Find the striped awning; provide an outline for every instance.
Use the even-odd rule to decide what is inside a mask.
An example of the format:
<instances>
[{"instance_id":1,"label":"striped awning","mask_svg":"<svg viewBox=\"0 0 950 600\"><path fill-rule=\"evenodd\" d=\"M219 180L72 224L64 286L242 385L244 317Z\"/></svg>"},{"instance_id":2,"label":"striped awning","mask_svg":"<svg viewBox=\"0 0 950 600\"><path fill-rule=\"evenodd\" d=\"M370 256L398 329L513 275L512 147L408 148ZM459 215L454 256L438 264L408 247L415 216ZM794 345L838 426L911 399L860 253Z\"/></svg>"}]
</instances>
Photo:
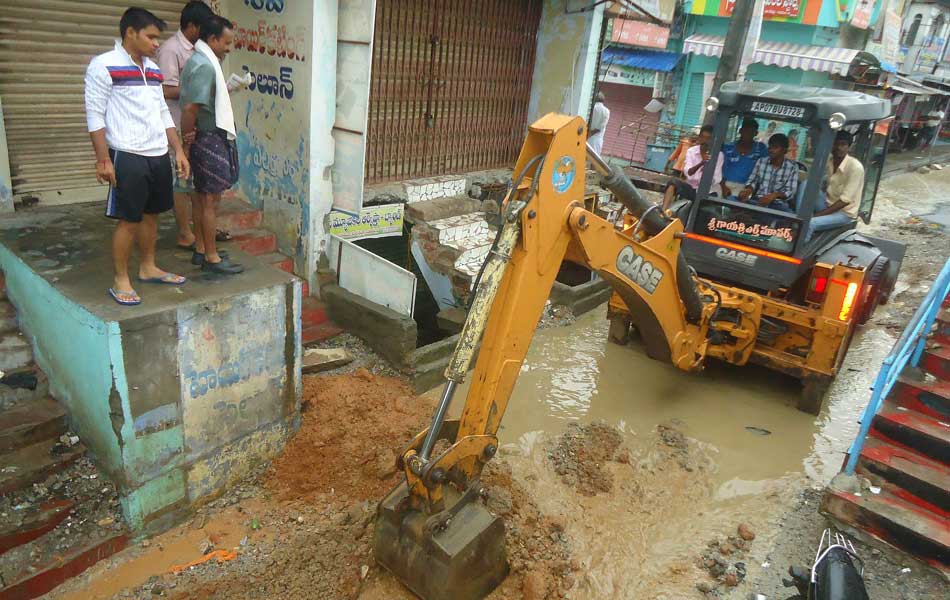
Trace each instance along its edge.
<instances>
[{"instance_id":1,"label":"striped awning","mask_svg":"<svg viewBox=\"0 0 950 600\"><path fill-rule=\"evenodd\" d=\"M859 50L844 48L815 46L798 44L774 42L761 42L753 56L753 63L810 71L816 71L842 75L847 75L851 65L860 53L872 57ZM685 39L683 52L707 56L720 56L724 41L722 37L706 35L695 35Z\"/></svg>"}]
</instances>

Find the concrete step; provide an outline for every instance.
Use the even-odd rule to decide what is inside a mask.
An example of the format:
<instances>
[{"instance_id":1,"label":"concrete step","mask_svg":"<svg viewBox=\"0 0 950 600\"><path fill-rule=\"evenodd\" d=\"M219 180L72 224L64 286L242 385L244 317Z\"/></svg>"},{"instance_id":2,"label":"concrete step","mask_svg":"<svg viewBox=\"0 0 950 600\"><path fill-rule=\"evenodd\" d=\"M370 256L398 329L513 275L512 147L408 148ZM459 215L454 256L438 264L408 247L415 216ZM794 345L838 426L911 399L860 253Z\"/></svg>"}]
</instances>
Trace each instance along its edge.
<instances>
[{"instance_id":1,"label":"concrete step","mask_svg":"<svg viewBox=\"0 0 950 600\"><path fill-rule=\"evenodd\" d=\"M922 369L941 380L950 381L950 345L933 345L925 351L921 359L920 365Z\"/></svg>"},{"instance_id":2,"label":"concrete step","mask_svg":"<svg viewBox=\"0 0 950 600\"><path fill-rule=\"evenodd\" d=\"M874 539L909 553L947 574L950 569L950 532L945 519L884 491L879 494L865 492L860 495L828 488L823 496L820 508L821 512L841 524L844 529L851 531L856 528L867 533Z\"/></svg>"},{"instance_id":3,"label":"concrete step","mask_svg":"<svg viewBox=\"0 0 950 600\"><path fill-rule=\"evenodd\" d=\"M285 272L293 274L293 262L291 258L279 252L274 252L260 256L261 260L262 260Z\"/></svg>"},{"instance_id":4,"label":"concrete step","mask_svg":"<svg viewBox=\"0 0 950 600\"><path fill-rule=\"evenodd\" d=\"M54 399L46 398L33 402L20 404L0 413L0 452L10 452L46 440L55 440L66 431L66 412Z\"/></svg>"},{"instance_id":5,"label":"concrete step","mask_svg":"<svg viewBox=\"0 0 950 600\"><path fill-rule=\"evenodd\" d=\"M277 248L276 236L271 232L262 228L253 228L248 230L232 231L233 238L232 243L236 244L243 251L256 256L266 255L275 252Z\"/></svg>"},{"instance_id":6,"label":"concrete step","mask_svg":"<svg viewBox=\"0 0 950 600\"><path fill-rule=\"evenodd\" d=\"M887 400L873 420L874 434L904 446L935 460L950 464L950 423L938 420L924 414L898 406Z\"/></svg>"},{"instance_id":7,"label":"concrete step","mask_svg":"<svg viewBox=\"0 0 950 600\"><path fill-rule=\"evenodd\" d=\"M4 334L12 332L18 332L19 328L17 318L17 312L14 306L6 299L0 301L0 334Z\"/></svg>"},{"instance_id":8,"label":"concrete step","mask_svg":"<svg viewBox=\"0 0 950 600\"><path fill-rule=\"evenodd\" d=\"M407 199L407 203L411 204L422 201L464 195L467 188L467 182L464 177L452 176L445 176L425 179L403 181Z\"/></svg>"},{"instance_id":9,"label":"concrete step","mask_svg":"<svg viewBox=\"0 0 950 600\"><path fill-rule=\"evenodd\" d=\"M896 496L931 511L945 519L950 517L950 466L931 459L914 451L890 444L878 438L868 437L858 461L857 472L882 478L888 483L888 490Z\"/></svg>"},{"instance_id":10,"label":"concrete step","mask_svg":"<svg viewBox=\"0 0 950 600\"><path fill-rule=\"evenodd\" d=\"M429 223L443 219L476 212L481 209L482 203L478 200L465 196L454 196L450 197L437 198L415 202L406 205L405 212L406 219L412 223Z\"/></svg>"},{"instance_id":11,"label":"concrete step","mask_svg":"<svg viewBox=\"0 0 950 600\"><path fill-rule=\"evenodd\" d=\"M242 199L235 197L229 198L222 198L218 208L217 221L217 228L223 230L232 232L253 229L260 227L262 222L262 212L251 205Z\"/></svg>"},{"instance_id":12,"label":"concrete step","mask_svg":"<svg viewBox=\"0 0 950 600\"><path fill-rule=\"evenodd\" d=\"M329 339L344 332L345 331L330 320L321 324L303 328L301 335L302 344L305 345L322 341Z\"/></svg>"},{"instance_id":13,"label":"concrete step","mask_svg":"<svg viewBox=\"0 0 950 600\"><path fill-rule=\"evenodd\" d=\"M17 331L13 331L0 336L0 369L4 372L12 371L29 366L33 363L33 354L32 347L28 340Z\"/></svg>"},{"instance_id":14,"label":"concrete step","mask_svg":"<svg viewBox=\"0 0 950 600\"><path fill-rule=\"evenodd\" d=\"M950 381L940 381L932 382L920 381L902 376L894 386L889 396L897 405L913 410L940 420L950 421Z\"/></svg>"},{"instance_id":15,"label":"concrete step","mask_svg":"<svg viewBox=\"0 0 950 600\"><path fill-rule=\"evenodd\" d=\"M44 479L50 475L66 467L84 454L85 448L81 443L54 453L54 448L57 444L57 439L44 441L12 451L0 455L0 494L5 494Z\"/></svg>"},{"instance_id":16,"label":"concrete step","mask_svg":"<svg viewBox=\"0 0 950 600\"><path fill-rule=\"evenodd\" d=\"M92 566L126 548L130 542L127 532L109 534L91 541L82 540L63 552L48 556L42 556L38 562L30 561L17 570L15 575L7 580L5 587L0 587L0 600L26 600L39 597L49 592L69 579L78 575Z\"/></svg>"}]
</instances>

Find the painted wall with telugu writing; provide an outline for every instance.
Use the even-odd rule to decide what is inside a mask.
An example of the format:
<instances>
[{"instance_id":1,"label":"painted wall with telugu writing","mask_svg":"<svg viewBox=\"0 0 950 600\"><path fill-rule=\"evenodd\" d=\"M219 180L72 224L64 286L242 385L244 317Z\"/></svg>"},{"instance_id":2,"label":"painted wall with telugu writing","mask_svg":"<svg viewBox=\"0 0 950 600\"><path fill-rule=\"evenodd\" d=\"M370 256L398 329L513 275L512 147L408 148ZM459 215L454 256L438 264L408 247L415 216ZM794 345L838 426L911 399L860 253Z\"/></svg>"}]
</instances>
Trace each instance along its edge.
<instances>
[{"instance_id":1,"label":"painted wall with telugu writing","mask_svg":"<svg viewBox=\"0 0 950 600\"><path fill-rule=\"evenodd\" d=\"M314 3L306 0L220 0L222 14L236 23L235 49L228 58L226 70L241 75L245 70L252 74L252 82L248 89L232 94L241 171L238 187L244 196L264 214L264 226L276 234L280 251L293 257L297 274L308 275L308 246L310 194L309 174L310 152L310 103L312 62L311 47L313 37L309 26L313 21Z\"/></svg>"}]
</instances>

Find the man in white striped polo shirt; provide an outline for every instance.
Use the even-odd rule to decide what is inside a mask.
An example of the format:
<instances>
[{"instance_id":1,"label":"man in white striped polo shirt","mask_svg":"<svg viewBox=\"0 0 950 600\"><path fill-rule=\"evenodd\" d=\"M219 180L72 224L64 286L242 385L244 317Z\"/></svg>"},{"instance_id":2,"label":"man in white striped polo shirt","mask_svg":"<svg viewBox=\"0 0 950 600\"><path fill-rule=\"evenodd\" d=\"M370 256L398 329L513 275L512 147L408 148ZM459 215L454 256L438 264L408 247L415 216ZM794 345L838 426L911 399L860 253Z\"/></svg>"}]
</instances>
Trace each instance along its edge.
<instances>
[{"instance_id":1,"label":"man in white striped polo shirt","mask_svg":"<svg viewBox=\"0 0 950 600\"><path fill-rule=\"evenodd\" d=\"M165 23L149 11L139 8L129 8L120 20L120 39L111 51L94 58L87 69L85 80L85 101L88 128L95 151L97 180L110 183L106 216L117 220L112 242L114 281L108 292L117 303L124 305L140 305L141 298L132 286L128 271L128 261L134 241L138 241L140 260L138 280L145 283L181 285L186 281L184 277L159 269L155 262L158 215L173 208L172 172L168 153L169 145L174 149L179 177L188 178L191 167L181 147L175 126L162 92L162 76L158 67L149 57L155 55Z\"/></svg>"}]
</instances>

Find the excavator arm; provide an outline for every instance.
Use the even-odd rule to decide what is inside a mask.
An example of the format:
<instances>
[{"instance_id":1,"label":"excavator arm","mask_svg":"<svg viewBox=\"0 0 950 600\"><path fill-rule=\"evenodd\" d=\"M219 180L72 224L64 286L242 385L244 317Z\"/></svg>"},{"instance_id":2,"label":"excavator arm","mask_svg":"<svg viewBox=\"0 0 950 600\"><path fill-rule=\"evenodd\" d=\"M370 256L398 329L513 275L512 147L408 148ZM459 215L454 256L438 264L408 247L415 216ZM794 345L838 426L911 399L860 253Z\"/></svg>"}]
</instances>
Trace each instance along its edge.
<instances>
[{"instance_id":1,"label":"excavator arm","mask_svg":"<svg viewBox=\"0 0 950 600\"><path fill-rule=\"evenodd\" d=\"M581 118L550 114L532 124L515 169L514 185L502 207L502 226L476 282L474 297L455 352L445 373L447 382L430 427L418 434L398 460L407 479L380 504L375 543L376 559L425 600L481 598L496 586L507 573L503 525L478 503L480 473L498 449L497 432L535 330L562 262L568 260L590 268L611 284L625 301L652 357L670 361L683 370L700 369L706 353L708 326L719 306L701 301L695 282L679 252L682 223L666 218L640 195L627 178L591 151L593 165L605 176L604 183L639 221L632 231L620 232L610 223L583 208L588 153L585 124ZM460 419L446 420L455 390L467 375L480 341L481 347ZM434 453L439 440L445 440L442 451Z\"/></svg>"}]
</instances>

